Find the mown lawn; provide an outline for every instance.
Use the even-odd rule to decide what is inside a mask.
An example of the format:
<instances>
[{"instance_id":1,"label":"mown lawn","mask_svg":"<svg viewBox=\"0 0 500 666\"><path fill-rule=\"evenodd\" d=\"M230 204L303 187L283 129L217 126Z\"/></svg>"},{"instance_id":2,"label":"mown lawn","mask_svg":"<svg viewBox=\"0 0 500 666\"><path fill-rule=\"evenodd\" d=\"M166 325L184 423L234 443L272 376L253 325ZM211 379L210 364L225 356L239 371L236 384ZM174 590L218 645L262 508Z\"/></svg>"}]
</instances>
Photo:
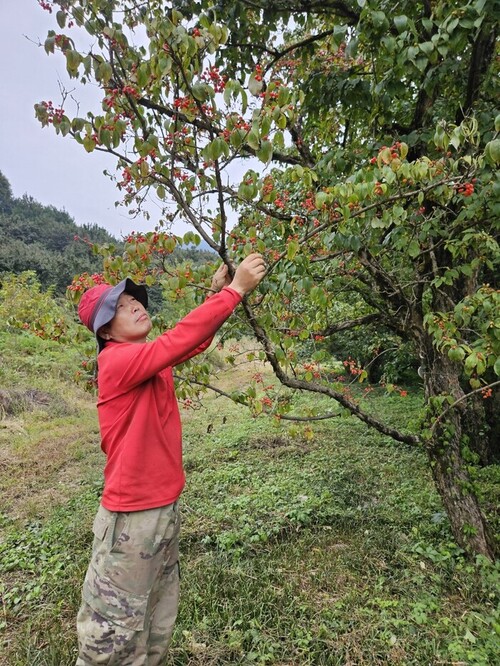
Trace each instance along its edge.
<instances>
[{"instance_id":1,"label":"mown lawn","mask_svg":"<svg viewBox=\"0 0 500 666\"><path fill-rule=\"evenodd\" d=\"M185 463L188 481L183 497L182 572L182 603L167 666L232 664L321 665L438 664L488 666L497 663L500 622L498 612L498 569L484 561L467 562L453 541L422 452L378 435L353 418L340 416L304 429L262 417L255 419L242 407L209 395L202 410L183 412L185 427ZM1 384L17 401L0 422L0 488L3 499L0 517L1 664L12 666L70 666L76 659L74 621L92 539L91 526L101 490L102 461L93 399L74 385L69 369L76 361L70 353L28 336L0 336ZM419 389L410 389L407 398L370 393L368 407L402 427L410 427L419 414ZM497 466L476 473L486 509L492 514L500 485ZM245 384L252 369L231 371L222 379L231 387ZM297 412L313 398L295 397Z\"/></svg>"}]
</instances>

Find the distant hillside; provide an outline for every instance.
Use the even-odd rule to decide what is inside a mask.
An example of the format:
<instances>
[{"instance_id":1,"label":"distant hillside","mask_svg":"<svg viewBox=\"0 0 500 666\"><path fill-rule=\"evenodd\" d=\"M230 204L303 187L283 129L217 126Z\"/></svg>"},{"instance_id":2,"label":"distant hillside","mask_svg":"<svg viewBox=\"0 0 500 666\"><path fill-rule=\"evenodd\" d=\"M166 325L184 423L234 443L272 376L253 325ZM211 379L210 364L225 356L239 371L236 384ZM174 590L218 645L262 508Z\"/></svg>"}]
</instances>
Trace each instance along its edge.
<instances>
[{"instance_id":1,"label":"distant hillside","mask_svg":"<svg viewBox=\"0 0 500 666\"><path fill-rule=\"evenodd\" d=\"M103 244L112 243L119 247L122 243L98 225L78 225L69 214L54 207L41 204L28 195L18 198L12 197L12 190L8 180L0 171L0 273L5 272L19 273L28 270L35 270L44 289L54 285L56 294L63 295L74 276L83 272L100 272L102 268L102 258L94 255L88 245L80 241L75 241L75 236L88 239L93 243ZM172 256L172 261L181 261L187 259L196 264L212 257L207 246L201 245L197 248L192 247L176 250Z\"/></svg>"},{"instance_id":2,"label":"distant hillside","mask_svg":"<svg viewBox=\"0 0 500 666\"><path fill-rule=\"evenodd\" d=\"M102 259L92 254L91 249L84 243L75 241L75 236L85 237L95 243L117 243L116 239L104 229L96 225L77 225L67 212L59 210L52 206L44 206L26 194L20 198L13 198L10 183L0 171L0 272L10 272L19 273L26 270L35 270L43 287L55 286L56 293L63 294L67 286L76 274L86 271L93 272L100 271L102 267Z\"/></svg>"}]
</instances>

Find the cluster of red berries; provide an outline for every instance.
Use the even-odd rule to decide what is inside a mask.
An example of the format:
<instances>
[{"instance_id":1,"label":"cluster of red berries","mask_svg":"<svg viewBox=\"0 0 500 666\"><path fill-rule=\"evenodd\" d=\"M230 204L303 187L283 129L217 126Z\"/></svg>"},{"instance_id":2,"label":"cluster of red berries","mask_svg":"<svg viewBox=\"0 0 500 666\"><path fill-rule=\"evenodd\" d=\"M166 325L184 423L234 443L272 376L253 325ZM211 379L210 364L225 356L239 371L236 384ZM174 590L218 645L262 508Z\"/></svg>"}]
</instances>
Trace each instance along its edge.
<instances>
[{"instance_id":1,"label":"cluster of red berries","mask_svg":"<svg viewBox=\"0 0 500 666\"><path fill-rule=\"evenodd\" d=\"M82 293L91 287L101 284L106 284L107 281L102 274L95 273L90 275L86 272L85 272L73 280L73 282L68 287L68 291L78 293Z\"/></svg>"},{"instance_id":2,"label":"cluster of red berries","mask_svg":"<svg viewBox=\"0 0 500 666\"><path fill-rule=\"evenodd\" d=\"M322 64L328 69L328 65L345 70L349 69L353 64L360 65L364 64L364 59L361 55L356 58L349 58L346 54L346 43L342 42L339 46L337 52L333 53L325 50L320 50L318 54L321 59Z\"/></svg>"},{"instance_id":3,"label":"cluster of red berries","mask_svg":"<svg viewBox=\"0 0 500 666\"><path fill-rule=\"evenodd\" d=\"M44 100L41 104L44 106L47 112L47 123L55 123L57 124L61 122L64 115L64 109L60 108L54 108L52 101L45 102Z\"/></svg>"},{"instance_id":4,"label":"cluster of red berries","mask_svg":"<svg viewBox=\"0 0 500 666\"><path fill-rule=\"evenodd\" d=\"M263 70L261 65L257 64L255 68L255 73L254 77L256 81L262 81L263 75Z\"/></svg>"},{"instance_id":5,"label":"cluster of red berries","mask_svg":"<svg viewBox=\"0 0 500 666\"><path fill-rule=\"evenodd\" d=\"M234 129L243 129L248 132L251 128L250 124L241 116L239 116L238 120L235 121L233 118Z\"/></svg>"},{"instance_id":6,"label":"cluster of red berries","mask_svg":"<svg viewBox=\"0 0 500 666\"><path fill-rule=\"evenodd\" d=\"M456 189L458 193L465 197L467 197L471 196L474 192L474 181L472 182L468 182L458 185Z\"/></svg>"},{"instance_id":7,"label":"cluster of red berries","mask_svg":"<svg viewBox=\"0 0 500 666\"><path fill-rule=\"evenodd\" d=\"M306 372L311 372L313 376L315 379L319 379L321 376L318 365L314 363L306 363L302 365L304 366L303 367Z\"/></svg>"},{"instance_id":8,"label":"cluster of red berries","mask_svg":"<svg viewBox=\"0 0 500 666\"><path fill-rule=\"evenodd\" d=\"M401 142L397 141L389 148L390 153L383 156L382 160L385 164L389 164L392 159L396 159L400 158L400 154ZM373 156L370 160L370 164L377 165L378 158ZM384 145L379 148L378 152L379 154L385 151L387 151L388 147Z\"/></svg>"},{"instance_id":9,"label":"cluster of red berries","mask_svg":"<svg viewBox=\"0 0 500 666\"><path fill-rule=\"evenodd\" d=\"M261 93L260 93L259 97L263 99L272 100L276 100L278 97L278 91L272 90L274 91L265 91ZM283 85L281 81L276 79L273 83L275 84L276 88L278 88L282 85Z\"/></svg>"},{"instance_id":10,"label":"cluster of red berries","mask_svg":"<svg viewBox=\"0 0 500 666\"><path fill-rule=\"evenodd\" d=\"M314 198L311 193L308 193L308 194L306 198L301 204L301 205L305 210L310 212L316 209L315 199Z\"/></svg>"},{"instance_id":11,"label":"cluster of red berries","mask_svg":"<svg viewBox=\"0 0 500 666\"><path fill-rule=\"evenodd\" d=\"M50 13L52 13L52 6L50 3L43 0L38 0L38 3L42 9L49 12Z\"/></svg>"},{"instance_id":12,"label":"cluster of red berries","mask_svg":"<svg viewBox=\"0 0 500 666\"><path fill-rule=\"evenodd\" d=\"M348 359L343 361L343 364L346 369L352 375L356 375L354 376L360 375L363 371L363 369L358 365L357 361L353 359L349 356Z\"/></svg>"},{"instance_id":13,"label":"cluster of red berries","mask_svg":"<svg viewBox=\"0 0 500 666\"><path fill-rule=\"evenodd\" d=\"M126 95L129 95L137 99L138 98L140 97L140 94L136 88L130 85L125 85L122 89L122 93Z\"/></svg>"},{"instance_id":14,"label":"cluster of red berries","mask_svg":"<svg viewBox=\"0 0 500 666\"><path fill-rule=\"evenodd\" d=\"M205 82L210 83L214 86L215 93L220 93L224 91L226 84L227 80L227 76L221 75L218 68L214 66L211 66L205 70L200 78Z\"/></svg>"},{"instance_id":15,"label":"cluster of red berries","mask_svg":"<svg viewBox=\"0 0 500 666\"><path fill-rule=\"evenodd\" d=\"M263 197L269 194L273 191L274 187L274 181L272 177L270 176L266 176L264 180L264 183L262 189L262 195Z\"/></svg>"},{"instance_id":16,"label":"cluster of red berries","mask_svg":"<svg viewBox=\"0 0 500 666\"><path fill-rule=\"evenodd\" d=\"M196 110L196 106L194 100L188 97L179 97L174 100L174 108L183 111L193 112Z\"/></svg>"},{"instance_id":17,"label":"cluster of red berries","mask_svg":"<svg viewBox=\"0 0 500 666\"><path fill-rule=\"evenodd\" d=\"M174 145L174 142L178 139L182 139L188 145L191 141L191 137L185 136L189 133L189 129L186 127L182 127L181 130L177 131L173 133L172 132L168 133L164 142L164 145L169 148Z\"/></svg>"},{"instance_id":18,"label":"cluster of red berries","mask_svg":"<svg viewBox=\"0 0 500 666\"><path fill-rule=\"evenodd\" d=\"M129 95L136 99L140 98L140 94L137 89L130 85L126 85L121 88L106 89L109 95L103 99L103 104L109 108L113 107L116 101L116 97L120 95L120 94Z\"/></svg>"},{"instance_id":19,"label":"cluster of red berries","mask_svg":"<svg viewBox=\"0 0 500 666\"><path fill-rule=\"evenodd\" d=\"M71 48L71 43L68 37L62 34L59 34L55 36L54 41L55 45L64 53L65 52L69 49Z\"/></svg>"}]
</instances>

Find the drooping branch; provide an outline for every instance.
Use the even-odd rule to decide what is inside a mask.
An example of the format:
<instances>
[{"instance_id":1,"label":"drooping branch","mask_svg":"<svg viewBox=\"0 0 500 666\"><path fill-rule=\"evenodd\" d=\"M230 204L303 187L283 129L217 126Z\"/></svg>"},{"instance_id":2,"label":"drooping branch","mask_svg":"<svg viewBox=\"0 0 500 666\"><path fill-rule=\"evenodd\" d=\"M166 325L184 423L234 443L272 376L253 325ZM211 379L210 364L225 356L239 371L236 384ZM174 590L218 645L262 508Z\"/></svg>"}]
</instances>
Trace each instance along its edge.
<instances>
[{"instance_id":1,"label":"drooping branch","mask_svg":"<svg viewBox=\"0 0 500 666\"><path fill-rule=\"evenodd\" d=\"M155 111L161 115L165 115L173 119L178 118L180 122L195 127L199 130L205 131L209 133L217 129L214 125L204 120L196 119L189 119L183 114L167 106L158 103L144 97L140 97L137 101L137 103L151 110ZM294 165L303 163L300 159L291 155L274 151L273 154L273 160L281 163ZM250 156L255 156L257 151L245 144L241 149Z\"/></svg>"},{"instance_id":2,"label":"drooping branch","mask_svg":"<svg viewBox=\"0 0 500 666\"><path fill-rule=\"evenodd\" d=\"M373 416L365 412L354 402L348 399L345 394L335 390L330 386L298 379L287 375L281 366L277 358L272 345L266 333L259 323L248 300L244 298L242 304L247 320L253 331L255 336L262 346L267 359L280 383L289 388L320 394L331 398L347 409L352 414L381 433L401 442L414 445L418 444L420 440L417 436L403 433L383 423Z\"/></svg>"},{"instance_id":3,"label":"drooping branch","mask_svg":"<svg viewBox=\"0 0 500 666\"><path fill-rule=\"evenodd\" d=\"M433 423L431 427L430 431L431 435L442 420L446 414L456 407L461 403L477 393L487 391L485 390L491 389L500 385L500 380L499 380L473 390L468 393L463 395L452 403L453 404L448 405L444 411L439 414Z\"/></svg>"},{"instance_id":4,"label":"drooping branch","mask_svg":"<svg viewBox=\"0 0 500 666\"><path fill-rule=\"evenodd\" d=\"M328 414L309 416L296 416L288 414L280 414L278 419L299 422L308 422L324 420L339 417L339 413L326 413ZM229 399L230 400L234 400L233 396L227 392L207 382L201 382L190 378L188 383L196 385L214 392L218 395ZM173 376L176 381L185 381L185 378L179 375L175 374Z\"/></svg>"},{"instance_id":5,"label":"drooping branch","mask_svg":"<svg viewBox=\"0 0 500 666\"><path fill-rule=\"evenodd\" d=\"M381 315L378 313L373 313L354 319L345 321L330 325L325 329L318 331L310 332L309 336L311 339L318 335L323 337L327 337L339 332L347 330L371 323L381 319ZM294 332L294 329L285 327L277 329L277 330L288 335Z\"/></svg>"},{"instance_id":6,"label":"drooping branch","mask_svg":"<svg viewBox=\"0 0 500 666\"><path fill-rule=\"evenodd\" d=\"M298 49L302 48L322 39L334 33L334 29L311 35L304 39L294 43L279 51L265 67L264 72L266 73L273 68L276 63L288 54Z\"/></svg>"},{"instance_id":7,"label":"drooping branch","mask_svg":"<svg viewBox=\"0 0 500 666\"><path fill-rule=\"evenodd\" d=\"M336 324L329 325L321 334L326 337L332 335L341 331L347 330L376 321L380 319L380 313L372 313L367 315L360 317L356 319L343 321Z\"/></svg>"}]
</instances>

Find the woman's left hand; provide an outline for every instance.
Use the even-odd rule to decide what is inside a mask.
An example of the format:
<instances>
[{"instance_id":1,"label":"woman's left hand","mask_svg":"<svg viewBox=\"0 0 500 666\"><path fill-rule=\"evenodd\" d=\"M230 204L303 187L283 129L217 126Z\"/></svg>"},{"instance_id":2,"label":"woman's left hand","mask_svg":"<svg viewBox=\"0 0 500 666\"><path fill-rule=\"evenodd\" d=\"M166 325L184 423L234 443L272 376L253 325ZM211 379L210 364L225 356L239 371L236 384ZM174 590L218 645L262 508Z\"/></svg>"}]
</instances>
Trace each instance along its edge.
<instances>
[{"instance_id":1,"label":"woman's left hand","mask_svg":"<svg viewBox=\"0 0 500 666\"><path fill-rule=\"evenodd\" d=\"M231 280L228 274L228 267L223 263L217 270L213 276L211 286L211 290L215 292L219 292L224 286L230 285Z\"/></svg>"}]
</instances>

